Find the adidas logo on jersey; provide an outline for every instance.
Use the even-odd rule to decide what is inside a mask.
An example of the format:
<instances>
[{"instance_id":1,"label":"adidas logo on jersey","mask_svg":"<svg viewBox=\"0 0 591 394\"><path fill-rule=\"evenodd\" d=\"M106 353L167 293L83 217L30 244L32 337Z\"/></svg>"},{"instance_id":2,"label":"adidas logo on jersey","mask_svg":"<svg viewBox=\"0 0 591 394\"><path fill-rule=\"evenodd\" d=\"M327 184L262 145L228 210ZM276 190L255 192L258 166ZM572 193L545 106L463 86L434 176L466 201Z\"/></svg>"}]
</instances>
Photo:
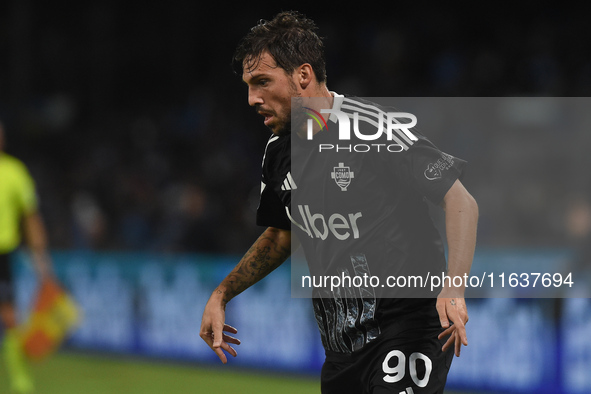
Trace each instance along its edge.
<instances>
[{"instance_id":1,"label":"adidas logo on jersey","mask_svg":"<svg viewBox=\"0 0 591 394\"><path fill-rule=\"evenodd\" d=\"M292 177L290 172L288 172L285 179L284 180L282 185L281 188L282 191L286 191L298 189Z\"/></svg>"}]
</instances>

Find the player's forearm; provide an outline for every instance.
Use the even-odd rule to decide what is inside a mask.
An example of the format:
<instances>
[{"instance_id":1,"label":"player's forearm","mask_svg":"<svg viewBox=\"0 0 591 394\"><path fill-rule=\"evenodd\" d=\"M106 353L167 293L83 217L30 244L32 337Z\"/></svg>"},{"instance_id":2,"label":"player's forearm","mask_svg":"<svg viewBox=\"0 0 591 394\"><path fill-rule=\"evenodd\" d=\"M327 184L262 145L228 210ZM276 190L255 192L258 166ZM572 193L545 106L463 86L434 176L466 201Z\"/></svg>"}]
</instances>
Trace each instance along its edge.
<instances>
[{"instance_id":1,"label":"player's forearm","mask_svg":"<svg viewBox=\"0 0 591 394\"><path fill-rule=\"evenodd\" d=\"M45 229L41 218L38 213L33 213L25 216L24 221L25 238L28 246L32 250L36 252L42 252L46 250L47 246L47 238Z\"/></svg>"},{"instance_id":2,"label":"player's forearm","mask_svg":"<svg viewBox=\"0 0 591 394\"><path fill-rule=\"evenodd\" d=\"M470 272L475 249L478 217L478 206L474 199L462 186L461 190L449 196L445 201L444 207L446 215L446 229L448 248L448 269L447 276L452 277L456 276L463 277ZM464 288L465 287L461 286L456 289L460 291L459 296L463 296Z\"/></svg>"},{"instance_id":3,"label":"player's forearm","mask_svg":"<svg viewBox=\"0 0 591 394\"><path fill-rule=\"evenodd\" d=\"M256 283L270 273L285 261L291 253L291 233L290 231L269 227L263 233L255 242L232 271L220 284L214 292L213 296L218 298L224 305L237 295Z\"/></svg>"},{"instance_id":4,"label":"player's forearm","mask_svg":"<svg viewBox=\"0 0 591 394\"><path fill-rule=\"evenodd\" d=\"M33 256L33 260L38 273L43 276L50 272L50 263L48 253L48 247L47 234L41 217L37 211L24 217L24 230L26 242Z\"/></svg>"}]
</instances>

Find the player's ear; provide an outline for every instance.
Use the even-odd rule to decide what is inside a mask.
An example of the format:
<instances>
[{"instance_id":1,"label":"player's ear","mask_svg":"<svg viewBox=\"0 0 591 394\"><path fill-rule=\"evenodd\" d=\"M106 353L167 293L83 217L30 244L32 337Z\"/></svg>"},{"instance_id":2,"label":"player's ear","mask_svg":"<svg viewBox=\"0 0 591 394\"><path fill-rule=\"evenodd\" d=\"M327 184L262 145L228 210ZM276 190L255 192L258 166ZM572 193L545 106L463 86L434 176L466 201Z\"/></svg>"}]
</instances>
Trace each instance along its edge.
<instances>
[{"instance_id":1,"label":"player's ear","mask_svg":"<svg viewBox=\"0 0 591 394\"><path fill-rule=\"evenodd\" d=\"M297 81L299 82L300 86L302 89L306 89L313 80L315 77L311 64L305 63L298 67L297 71Z\"/></svg>"}]
</instances>

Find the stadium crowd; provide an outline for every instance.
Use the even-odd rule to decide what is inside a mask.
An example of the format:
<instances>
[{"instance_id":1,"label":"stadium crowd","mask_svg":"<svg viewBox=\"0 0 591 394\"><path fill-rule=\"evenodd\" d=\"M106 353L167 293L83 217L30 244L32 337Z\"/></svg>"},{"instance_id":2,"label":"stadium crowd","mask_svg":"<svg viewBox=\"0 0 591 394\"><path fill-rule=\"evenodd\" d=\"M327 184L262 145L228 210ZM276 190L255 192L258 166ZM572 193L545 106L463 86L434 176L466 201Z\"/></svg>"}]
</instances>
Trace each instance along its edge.
<instances>
[{"instance_id":1,"label":"stadium crowd","mask_svg":"<svg viewBox=\"0 0 591 394\"><path fill-rule=\"evenodd\" d=\"M59 7L35 1L15 1L6 3L0 15L0 48L9 61L0 63L0 118L7 130L7 152L19 157L28 165L37 183L41 206L53 248L241 253L261 231L253 224L259 194L260 161L268 134L261 120L247 104L247 89L232 71L230 62L240 32L262 17L270 18L275 11L250 10L219 21L224 27L210 21L210 14L191 2L178 1L153 7L136 7L125 2L93 1L74 5L69 19L60 15ZM591 57L582 38L585 27L584 13L555 9L531 10L526 7L504 14L504 18L470 18L441 6L428 12L419 12L417 6L401 5L399 17L359 18L353 14L331 19L329 11L301 10L318 21L321 35L327 38L328 86L338 92L370 97L517 96L586 96L591 92ZM566 133L559 128L544 135L513 135L501 128L494 136L470 132L431 136L437 145L467 160L471 169L465 181L481 207L479 245L567 245L571 240L565 226L571 201L579 203L591 195L589 178L585 170L591 163L584 146L591 146L591 133L582 129Z\"/></svg>"}]
</instances>

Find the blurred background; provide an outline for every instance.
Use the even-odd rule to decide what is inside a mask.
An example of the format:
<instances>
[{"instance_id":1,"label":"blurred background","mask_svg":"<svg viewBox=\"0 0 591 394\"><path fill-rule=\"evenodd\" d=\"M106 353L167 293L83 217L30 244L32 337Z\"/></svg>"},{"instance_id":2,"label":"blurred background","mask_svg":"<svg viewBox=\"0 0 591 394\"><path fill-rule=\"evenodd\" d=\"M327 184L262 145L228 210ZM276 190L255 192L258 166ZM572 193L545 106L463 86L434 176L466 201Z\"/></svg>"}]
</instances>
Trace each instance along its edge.
<instances>
[{"instance_id":1,"label":"blurred background","mask_svg":"<svg viewBox=\"0 0 591 394\"><path fill-rule=\"evenodd\" d=\"M263 4L206 5L201 2L176 0L154 4L134 1L62 1L8 0L0 2L0 119L6 128L7 152L24 160L34 177L58 272L85 309L85 322L68 347L81 352L97 351L188 361L195 367L202 361L214 361L197 335L204 302L215 286L262 231L254 223L260 183L260 162L269 132L247 102L247 89L231 70L231 58L238 40L260 19L270 19L283 8ZM391 10L377 4L326 7L311 3L297 9L316 21L326 44L328 87L336 92L369 97L506 97L586 97L591 91L591 53L587 45L591 34L585 12L559 4L545 7L533 2L491 3L472 7L393 1ZM464 182L480 204L479 249L535 262L540 252L587 267L591 229L590 178L587 169L591 167L589 123L570 127L558 123L550 132L517 134L509 127L484 135L477 130L455 130L428 136L443 150L469 161L470 169ZM502 332L501 317L512 316L524 324L518 332L532 332L549 347L542 351L539 343L519 342L530 355L526 370L515 379L515 369L499 368L516 354L494 353L483 335L481 351L465 349L473 370L466 363L450 381L451 389L498 392L542 392L537 387L551 387L548 392L591 392L591 381L579 373L572 377L566 371L591 365L591 345L567 342L576 336L561 331L565 310L580 319L579 332L591 327L590 305L584 298L564 306L562 302L509 300L475 302L471 325ZM280 272L229 309L247 337L277 321L281 305L268 305L264 299L280 290L286 272ZM265 371L317 374L322 359L313 325L310 331L287 330L314 349L279 363L257 344L242 365ZM35 286L26 266L20 272L20 302L24 311ZM294 303L294 316L309 317L299 301ZM255 323L239 309L254 305ZM483 361L470 353L489 360L479 371L472 366ZM563 350L569 346L583 351L575 356ZM277 341L289 353L295 348ZM550 334L540 328L551 324Z\"/></svg>"}]
</instances>

